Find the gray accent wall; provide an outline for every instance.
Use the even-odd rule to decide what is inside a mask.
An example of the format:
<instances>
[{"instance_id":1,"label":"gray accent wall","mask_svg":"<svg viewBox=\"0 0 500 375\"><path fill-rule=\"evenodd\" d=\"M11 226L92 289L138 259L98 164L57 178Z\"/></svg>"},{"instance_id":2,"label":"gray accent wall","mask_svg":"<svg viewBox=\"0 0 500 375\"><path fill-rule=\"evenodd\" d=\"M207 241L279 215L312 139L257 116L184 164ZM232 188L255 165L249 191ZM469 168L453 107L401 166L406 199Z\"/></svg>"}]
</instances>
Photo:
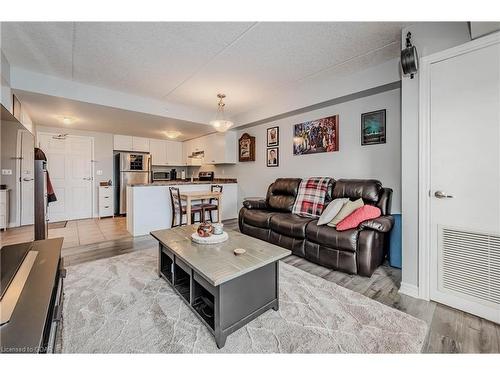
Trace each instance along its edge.
<instances>
[{"instance_id":1,"label":"gray accent wall","mask_svg":"<svg viewBox=\"0 0 500 375\"><path fill-rule=\"evenodd\" d=\"M393 212L401 213L401 133L400 88L393 88L387 91L332 105L239 130L238 137L245 132L256 137L256 161L215 167L216 177L234 177L238 179L240 205L244 197L257 196L265 196L269 184L279 177L292 177L331 176L335 178L375 178L381 180L384 185L394 190L393 205ZM293 125L305 121L318 119L339 114L339 133L340 137L339 152L334 152L297 156L293 156ZM361 114L380 109L386 109L387 144L361 146ZM266 167L266 129L273 126L279 126L279 148L280 154L279 167ZM207 169L211 167L201 167Z\"/></svg>"}]
</instances>

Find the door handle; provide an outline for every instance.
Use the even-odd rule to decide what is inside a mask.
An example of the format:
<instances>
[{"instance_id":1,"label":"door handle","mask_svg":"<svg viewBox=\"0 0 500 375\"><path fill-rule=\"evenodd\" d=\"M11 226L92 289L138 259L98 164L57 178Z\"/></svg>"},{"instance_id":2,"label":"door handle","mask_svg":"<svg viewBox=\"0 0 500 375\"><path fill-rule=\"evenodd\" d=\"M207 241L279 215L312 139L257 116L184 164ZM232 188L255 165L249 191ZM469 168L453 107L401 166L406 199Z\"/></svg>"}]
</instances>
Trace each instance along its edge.
<instances>
[{"instance_id":1,"label":"door handle","mask_svg":"<svg viewBox=\"0 0 500 375\"><path fill-rule=\"evenodd\" d=\"M83 178L83 180L92 181L93 178L91 177L85 177L87 178Z\"/></svg>"},{"instance_id":2,"label":"door handle","mask_svg":"<svg viewBox=\"0 0 500 375\"><path fill-rule=\"evenodd\" d=\"M436 191L434 194L435 197L440 199L449 198L454 198L454 196L452 195L448 195L444 192L440 191Z\"/></svg>"},{"instance_id":3,"label":"door handle","mask_svg":"<svg viewBox=\"0 0 500 375\"><path fill-rule=\"evenodd\" d=\"M23 181L27 181L25 182L30 181L34 180L34 178L23 178Z\"/></svg>"}]
</instances>

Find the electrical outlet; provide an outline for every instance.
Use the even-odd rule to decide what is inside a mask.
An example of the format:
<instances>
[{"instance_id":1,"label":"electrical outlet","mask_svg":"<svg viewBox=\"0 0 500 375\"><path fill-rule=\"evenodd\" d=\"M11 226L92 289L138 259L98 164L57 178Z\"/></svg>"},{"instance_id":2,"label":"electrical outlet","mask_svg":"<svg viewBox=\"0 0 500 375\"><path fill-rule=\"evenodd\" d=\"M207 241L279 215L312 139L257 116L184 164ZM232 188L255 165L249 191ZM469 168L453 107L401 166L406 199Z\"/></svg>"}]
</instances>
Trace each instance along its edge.
<instances>
[{"instance_id":1,"label":"electrical outlet","mask_svg":"<svg viewBox=\"0 0 500 375\"><path fill-rule=\"evenodd\" d=\"M12 170L10 169L2 169L2 175L12 175Z\"/></svg>"}]
</instances>

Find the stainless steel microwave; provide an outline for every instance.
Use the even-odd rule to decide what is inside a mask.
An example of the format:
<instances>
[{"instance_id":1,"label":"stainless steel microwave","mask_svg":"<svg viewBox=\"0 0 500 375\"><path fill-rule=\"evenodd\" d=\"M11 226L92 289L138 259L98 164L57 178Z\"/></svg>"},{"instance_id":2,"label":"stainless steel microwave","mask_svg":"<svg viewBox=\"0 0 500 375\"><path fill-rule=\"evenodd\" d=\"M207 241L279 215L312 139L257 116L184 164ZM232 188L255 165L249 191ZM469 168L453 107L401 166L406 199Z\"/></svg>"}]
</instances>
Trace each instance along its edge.
<instances>
[{"instance_id":1,"label":"stainless steel microwave","mask_svg":"<svg viewBox=\"0 0 500 375\"><path fill-rule=\"evenodd\" d=\"M153 171L153 178L152 176L153 181L163 181L170 180L171 178L170 172L168 171Z\"/></svg>"}]
</instances>

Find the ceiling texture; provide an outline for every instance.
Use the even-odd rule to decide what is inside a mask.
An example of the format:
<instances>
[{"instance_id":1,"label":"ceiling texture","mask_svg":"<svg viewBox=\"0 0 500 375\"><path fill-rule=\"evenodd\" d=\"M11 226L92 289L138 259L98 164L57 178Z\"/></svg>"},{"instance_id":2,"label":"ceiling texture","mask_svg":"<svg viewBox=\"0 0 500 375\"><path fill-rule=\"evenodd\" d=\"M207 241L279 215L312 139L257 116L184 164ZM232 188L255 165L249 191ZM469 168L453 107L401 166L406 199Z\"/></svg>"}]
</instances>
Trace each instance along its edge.
<instances>
[{"instance_id":1,"label":"ceiling texture","mask_svg":"<svg viewBox=\"0 0 500 375\"><path fill-rule=\"evenodd\" d=\"M218 92L226 93L227 112L229 117L247 112L291 86L347 64L351 71L359 71L395 58L399 55L402 23L380 22L342 22L320 23L297 22L259 23L220 22L172 23L103 22L93 23L79 22L7 23L3 22L1 36L1 48L12 66L69 80L199 109L215 112ZM49 114L42 115L41 110L52 111L49 99L39 99L37 105L26 95L27 105L37 108L32 117L36 124L42 117L46 122ZM179 121L176 127L188 126L185 122ZM168 127L175 127L175 123L169 120ZM54 107L58 103L54 97Z\"/></svg>"}]
</instances>

